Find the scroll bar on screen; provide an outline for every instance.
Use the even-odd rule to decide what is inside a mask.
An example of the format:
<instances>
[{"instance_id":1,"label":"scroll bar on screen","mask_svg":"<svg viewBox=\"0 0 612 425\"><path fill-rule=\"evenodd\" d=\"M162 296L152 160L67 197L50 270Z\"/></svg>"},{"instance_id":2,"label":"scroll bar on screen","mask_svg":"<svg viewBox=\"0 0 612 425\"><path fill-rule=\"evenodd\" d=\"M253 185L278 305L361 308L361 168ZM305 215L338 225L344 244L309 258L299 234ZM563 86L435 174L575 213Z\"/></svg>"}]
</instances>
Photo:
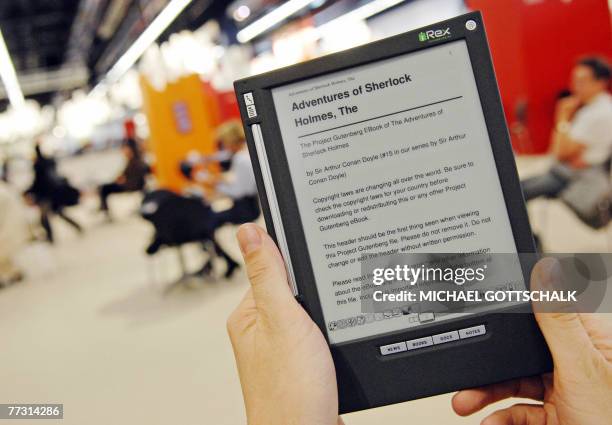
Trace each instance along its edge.
<instances>
[{"instance_id":1,"label":"scroll bar on screen","mask_svg":"<svg viewBox=\"0 0 612 425\"><path fill-rule=\"evenodd\" d=\"M278 245L284 260L290 286L295 297L299 294L295 281L295 277L290 256L277 199L274 184L272 178L260 124L253 124L251 127L257 155L261 170L265 189Z\"/></svg>"}]
</instances>

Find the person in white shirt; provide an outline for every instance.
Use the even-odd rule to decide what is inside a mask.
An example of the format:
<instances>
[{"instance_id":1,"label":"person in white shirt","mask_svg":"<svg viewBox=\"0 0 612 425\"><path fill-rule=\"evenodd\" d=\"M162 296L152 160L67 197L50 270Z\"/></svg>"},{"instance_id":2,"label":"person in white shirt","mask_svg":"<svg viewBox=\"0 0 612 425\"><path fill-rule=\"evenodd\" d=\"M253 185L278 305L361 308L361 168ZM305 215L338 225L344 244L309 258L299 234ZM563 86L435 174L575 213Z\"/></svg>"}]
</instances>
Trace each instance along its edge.
<instances>
[{"instance_id":1,"label":"person in white shirt","mask_svg":"<svg viewBox=\"0 0 612 425\"><path fill-rule=\"evenodd\" d=\"M217 132L217 138L224 154L216 154L212 160L226 160L229 156L229 170L219 175L214 175L207 173L199 181L217 194L228 197L232 200L232 207L212 214L210 225L213 233L218 228L226 224L242 224L256 220L260 214L260 210L255 179L246 143L246 139L241 122L237 120L233 120L221 125ZM227 260L228 266L226 277L230 277L233 272L239 265L223 252L219 252Z\"/></svg>"},{"instance_id":2,"label":"person in white shirt","mask_svg":"<svg viewBox=\"0 0 612 425\"><path fill-rule=\"evenodd\" d=\"M210 175L202 182L219 194L227 196L233 201L233 207L215 214L217 227L227 223L240 224L257 219L260 213L257 195L257 189L254 175L247 147L243 128L241 123L235 119L220 126L217 132L217 138L224 152L229 153L229 170L219 175Z\"/></svg>"},{"instance_id":3,"label":"person in white shirt","mask_svg":"<svg viewBox=\"0 0 612 425\"><path fill-rule=\"evenodd\" d=\"M608 92L611 78L611 68L603 59L593 57L580 60L572 70L571 95L560 100L556 106L555 125L551 138L551 150L557 161L555 165L545 174L527 179L522 182L525 199L529 200L541 196L556 197L573 181L580 178L582 170L598 167L608 167L612 152L612 95Z\"/></svg>"}]
</instances>

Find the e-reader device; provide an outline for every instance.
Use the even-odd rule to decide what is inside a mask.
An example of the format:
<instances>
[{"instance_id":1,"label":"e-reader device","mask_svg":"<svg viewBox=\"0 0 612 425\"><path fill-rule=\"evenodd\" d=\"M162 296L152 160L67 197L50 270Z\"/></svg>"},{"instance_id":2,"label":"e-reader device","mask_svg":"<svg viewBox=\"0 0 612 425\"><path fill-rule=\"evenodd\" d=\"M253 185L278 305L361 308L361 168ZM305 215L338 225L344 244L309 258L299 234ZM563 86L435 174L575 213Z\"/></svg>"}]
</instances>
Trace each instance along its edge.
<instances>
[{"instance_id":1,"label":"e-reader device","mask_svg":"<svg viewBox=\"0 0 612 425\"><path fill-rule=\"evenodd\" d=\"M481 13L475 12L369 44L234 82L266 223L282 254L294 294L327 338L336 366L341 414L540 373L551 370L550 355L532 314L511 314L524 305L506 304L453 312L420 303L381 311L369 311L364 303L372 274L363 272L368 259L391 256L445 253L535 253L535 249L498 90ZM525 261L502 263L503 272L511 275L514 287L527 288L531 264Z\"/></svg>"}]
</instances>

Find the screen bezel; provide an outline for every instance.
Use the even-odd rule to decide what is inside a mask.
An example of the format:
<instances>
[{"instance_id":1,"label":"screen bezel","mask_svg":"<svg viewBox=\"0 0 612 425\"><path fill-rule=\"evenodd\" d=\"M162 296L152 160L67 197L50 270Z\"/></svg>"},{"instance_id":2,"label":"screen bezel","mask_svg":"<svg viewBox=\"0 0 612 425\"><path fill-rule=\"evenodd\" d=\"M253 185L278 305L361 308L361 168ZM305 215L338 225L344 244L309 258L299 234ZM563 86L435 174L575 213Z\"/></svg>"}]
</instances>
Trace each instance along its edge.
<instances>
[{"instance_id":1,"label":"screen bezel","mask_svg":"<svg viewBox=\"0 0 612 425\"><path fill-rule=\"evenodd\" d=\"M235 86L245 127L260 123L284 229L299 292L298 299L329 341L304 233L272 96L272 89L327 74L415 52L454 41L465 40L508 215L518 253L534 253L535 248L499 93L482 18L479 12L473 12L444 22L299 64L235 82ZM330 345L338 371L341 400L341 411L351 411L386 404L370 394L355 381L371 367L365 364L375 358L387 366L379 371L403 370L407 366L391 365L397 360L409 358L417 367L424 355L431 361L449 361L450 347L456 347L452 356L467 357L471 353L460 346L479 344L484 356L496 357L501 363L499 375L492 371L477 377L449 377L447 382L431 387L423 382L417 396L431 395L458 388L496 380L496 376L510 377L522 375L510 348L503 340L520 337L515 332L529 332L523 339L524 349L532 348L541 352L531 363L527 361L522 369L537 371L549 363L541 337L532 317L525 315L514 315L513 326L507 324L504 313L476 313L462 319L435 322L412 328L385 333ZM378 346L485 323L488 329L486 337L460 344L448 344L382 358ZM419 31L449 27L452 35L443 41L421 42L418 37ZM267 226L274 238L273 224L261 174L255 172ZM253 92L258 115L250 119L243 101L243 94ZM386 394L384 400L399 401L414 397L415 392L404 390L397 394ZM259 165L251 132L246 131L252 160L257 171ZM523 274L528 287L532 264L522 262ZM475 20L478 29L473 31L466 29L466 20ZM343 391L350 396L343 398Z\"/></svg>"}]
</instances>

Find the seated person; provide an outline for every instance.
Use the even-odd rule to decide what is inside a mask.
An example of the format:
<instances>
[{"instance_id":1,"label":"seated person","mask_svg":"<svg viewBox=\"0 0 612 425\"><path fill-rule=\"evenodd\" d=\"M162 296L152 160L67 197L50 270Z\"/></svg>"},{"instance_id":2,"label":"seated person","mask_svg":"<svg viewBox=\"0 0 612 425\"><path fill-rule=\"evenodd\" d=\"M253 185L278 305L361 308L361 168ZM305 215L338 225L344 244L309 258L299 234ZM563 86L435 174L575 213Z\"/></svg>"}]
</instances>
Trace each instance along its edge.
<instances>
[{"instance_id":1,"label":"seated person","mask_svg":"<svg viewBox=\"0 0 612 425\"><path fill-rule=\"evenodd\" d=\"M558 101L555 118L555 126L551 138L551 149L557 161L553 167L545 174L527 179L522 182L525 199L529 200L541 196L556 197L573 181L580 178L580 171L594 167L603 167L610 159L612 152L612 96L608 93L611 77L610 65L598 58L587 58L578 62L572 71L571 94Z\"/></svg>"},{"instance_id":2,"label":"seated person","mask_svg":"<svg viewBox=\"0 0 612 425\"><path fill-rule=\"evenodd\" d=\"M216 225L220 226L227 223L238 224L256 220L260 214L255 180L242 125L239 121L231 121L218 128L217 137L223 150L231 154L228 172L215 177L209 177L204 183L213 187L215 191L232 198L233 206L229 209L215 214Z\"/></svg>"},{"instance_id":3,"label":"seated person","mask_svg":"<svg viewBox=\"0 0 612 425\"><path fill-rule=\"evenodd\" d=\"M136 140L128 138L122 147L122 152L127 159L127 163L122 173L114 182L102 185L99 189L100 203L100 210L109 215L108 198L111 194L119 193L140 191L144 188L146 176L148 173L148 167L143 158Z\"/></svg>"},{"instance_id":4,"label":"seated person","mask_svg":"<svg viewBox=\"0 0 612 425\"><path fill-rule=\"evenodd\" d=\"M243 127L239 120L234 120L224 124L217 130L217 137L222 150L215 155L199 160L204 163L212 161L229 163L228 171L218 175L195 171L194 179L215 193L229 197L233 203L231 208L218 212L213 212L210 222L211 232L226 224L240 224L256 220L261 215L257 195L257 188L247 147ZM226 255L221 253L228 263L226 277L230 277L239 264ZM203 271L210 267L208 264Z\"/></svg>"}]
</instances>

